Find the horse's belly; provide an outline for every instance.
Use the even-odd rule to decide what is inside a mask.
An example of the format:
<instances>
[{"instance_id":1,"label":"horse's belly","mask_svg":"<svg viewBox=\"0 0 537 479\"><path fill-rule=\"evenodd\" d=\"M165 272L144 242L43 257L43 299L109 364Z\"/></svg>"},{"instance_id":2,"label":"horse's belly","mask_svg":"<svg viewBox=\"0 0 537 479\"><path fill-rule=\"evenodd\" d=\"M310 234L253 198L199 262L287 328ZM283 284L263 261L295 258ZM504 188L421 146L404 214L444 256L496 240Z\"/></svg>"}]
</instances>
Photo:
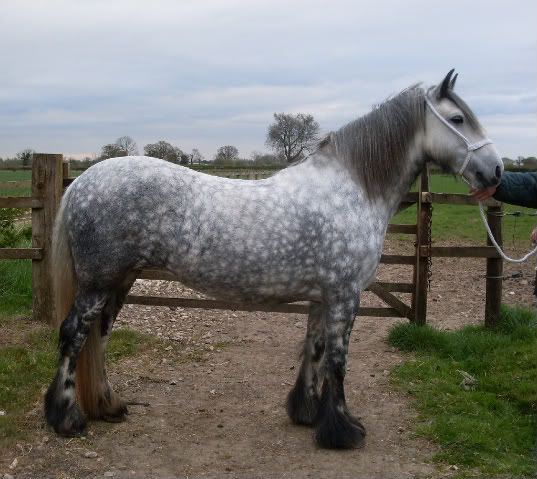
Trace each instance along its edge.
<instances>
[{"instance_id":1,"label":"horse's belly","mask_svg":"<svg viewBox=\"0 0 537 479\"><path fill-rule=\"evenodd\" d=\"M300 249L301 241L285 242L282 234L262 235L252 231L242 234L240 230L230 231L225 227L221 227L217 235L211 235L212 230L201 231L199 236L181 244L162 245L163 249L168 250L167 261L164 267L175 274L184 284L214 296L244 301L285 301L296 298L313 300L319 297L319 289L317 283L316 265L311 247L304 246Z\"/></svg>"}]
</instances>

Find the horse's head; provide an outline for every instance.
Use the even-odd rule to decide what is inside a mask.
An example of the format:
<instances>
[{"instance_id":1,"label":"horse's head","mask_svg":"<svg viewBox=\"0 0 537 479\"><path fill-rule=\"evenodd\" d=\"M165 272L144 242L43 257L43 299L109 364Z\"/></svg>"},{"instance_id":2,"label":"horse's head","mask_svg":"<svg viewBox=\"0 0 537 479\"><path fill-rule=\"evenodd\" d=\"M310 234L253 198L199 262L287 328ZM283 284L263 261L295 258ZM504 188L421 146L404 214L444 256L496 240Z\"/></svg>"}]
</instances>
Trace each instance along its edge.
<instances>
[{"instance_id":1,"label":"horse's head","mask_svg":"<svg viewBox=\"0 0 537 479\"><path fill-rule=\"evenodd\" d=\"M425 98L426 102L425 151L431 160L450 172L460 174L473 188L480 189L498 184L503 170L503 163L495 147L487 137L478 120L466 104L453 90L457 75L452 77L454 70L451 70L439 85L428 90Z\"/></svg>"}]
</instances>

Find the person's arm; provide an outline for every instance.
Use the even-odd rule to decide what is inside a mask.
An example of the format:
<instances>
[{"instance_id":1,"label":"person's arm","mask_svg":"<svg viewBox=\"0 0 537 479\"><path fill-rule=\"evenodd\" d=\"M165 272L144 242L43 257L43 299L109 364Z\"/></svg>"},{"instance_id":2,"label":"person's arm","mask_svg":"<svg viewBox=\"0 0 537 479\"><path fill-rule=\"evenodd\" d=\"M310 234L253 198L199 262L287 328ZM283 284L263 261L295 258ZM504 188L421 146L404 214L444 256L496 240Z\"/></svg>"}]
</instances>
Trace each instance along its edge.
<instances>
[{"instance_id":1,"label":"person's arm","mask_svg":"<svg viewBox=\"0 0 537 479\"><path fill-rule=\"evenodd\" d=\"M503 202L519 206L531 208L537 208L537 173L531 172L504 172L501 182L493 196L496 199Z\"/></svg>"},{"instance_id":2,"label":"person's arm","mask_svg":"<svg viewBox=\"0 0 537 479\"><path fill-rule=\"evenodd\" d=\"M479 201L483 201L491 197L497 200L519 206L533 208L537 208L537 173L531 172L524 172L520 173L510 172L504 172L500 184L496 187L490 187L479 190L471 189L470 194Z\"/></svg>"}]
</instances>

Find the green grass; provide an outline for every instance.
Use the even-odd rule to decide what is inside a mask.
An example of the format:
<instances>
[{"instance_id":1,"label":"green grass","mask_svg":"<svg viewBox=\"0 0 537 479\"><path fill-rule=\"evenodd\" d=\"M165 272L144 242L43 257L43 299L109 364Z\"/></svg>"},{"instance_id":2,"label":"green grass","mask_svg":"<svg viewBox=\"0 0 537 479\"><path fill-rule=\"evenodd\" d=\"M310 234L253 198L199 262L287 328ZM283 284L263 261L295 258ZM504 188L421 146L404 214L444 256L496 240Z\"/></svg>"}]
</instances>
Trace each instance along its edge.
<instances>
[{"instance_id":1,"label":"green grass","mask_svg":"<svg viewBox=\"0 0 537 479\"><path fill-rule=\"evenodd\" d=\"M2 260L0 263L0 317L9 317L15 315L30 315L32 304L32 264L31 260ZM7 244L1 246L18 247L29 247L31 243L24 231L17 231L17 236L13 244Z\"/></svg>"},{"instance_id":2,"label":"green grass","mask_svg":"<svg viewBox=\"0 0 537 479\"><path fill-rule=\"evenodd\" d=\"M477 473L484 476L535 477L535 443L537 391L537 376L535 311L503 307L501 322L495 330L487 330L481 326L470 326L454 332L436 330L428 326L421 327L411 324L399 324L390 331L388 342L401 350L414 352L416 357L393 369L391 376L393 382L414 397L419 416L416 433L433 440L442 447L434 460L459 466L463 477ZM461 371L465 371L478 380L474 390L464 390L460 384L463 378Z\"/></svg>"},{"instance_id":3,"label":"green grass","mask_svg":"<svg viewBox=\"0 0 537 479\"><path fill-rule=\"evenodd\" d=\"M11 316L17 314L29 314L32 306L32 289L31 285L32 271L31 260L10 260L8 261L0 261L0 316Z\"/></svg>"},{"instance_id":4,"label":"green grass","mask_svg":"<svg viewBox=\"0 0 537 479\"><path fill-rule=\"evenodd\" d=\"M0 183L10 181L16 181L31 180L31 170L26 170L14 171L4 170L0 169ZM31 190L30 186L25 188L9 189L0 189L0 196L31 196Z\"/></svg>"},{"instance_id":5,"label":"green grass","mask_svg":"<svg viewBox=\"0 0 537 479\"><path fill-rule=\"evenodd\" d=\"M474 206L433 204L432 237L434 242L439 242L447 240L463 240L485 242L486 232L480 218L478 207ZM515 244L519 242L523 245L529 245L529 237L537 220L536 216L523 216L518 218L506 215L503 220L503 226L504 244L508 247L513 246L513 235ZM430 190L435 192L468 194L468 188L466 184L452 176L440 175L430 175ZM391 223L416 224L416 207L411 207L395 216ZM532 209L518 207L506 204L504 207L505 211L522 211L528 213L535 213ZM412 235L397 235L398 239L415 240Z\"/></svg>"},{"instance_id":6,"label":"green grass","mask_svg":"<svg viewBox=\"0 0 537 479\"><path fill-rule=\"evenodd\" d=\"M18 319L10 319L0 318L1 328L8 328L13 333L19 333L16 344L0 347L0 410L5 411L5 415L0 417L0 446L7 446L18 438L24 437L32 428L32 421L27 418L27 412L35 403L39 403L41 396L41 389L51 381L57 365L57 332L45 325L40 325ZM107 355L109 362L114 362L137 353L141 350L154 345L156 339L131 330L121 329L113 331L108 346ZM30 328L29 332L24 330Z\"/></svg>"}]
</instances>

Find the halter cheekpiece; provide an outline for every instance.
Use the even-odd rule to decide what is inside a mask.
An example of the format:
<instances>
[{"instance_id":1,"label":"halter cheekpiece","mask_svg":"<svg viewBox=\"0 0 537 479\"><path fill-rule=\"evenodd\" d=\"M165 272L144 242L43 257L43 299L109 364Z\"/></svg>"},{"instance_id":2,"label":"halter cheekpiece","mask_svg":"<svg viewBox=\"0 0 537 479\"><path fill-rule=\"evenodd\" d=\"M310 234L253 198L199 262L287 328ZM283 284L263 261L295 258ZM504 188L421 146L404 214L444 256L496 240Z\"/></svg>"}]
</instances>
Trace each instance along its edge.
<instances>
[{"instance_id":1,"label":"halter cheekpiece","mask_svg":"<svg viewBox=\"0 0 537 479\"><path fill-rule=\"evenodd\" d=\"M442 116L433 105L429 99L427 95L425 95L425 101L428 106L432 112L437 118L460 138L463 140L467 147L467 154L465 159L461 167L457 173L464 178L464 173L472 157L472 153L477 150L489 144L493 143L491 139L486 138L474 143L472 143L461 133Z\"/></svg>"}]
</instances>

